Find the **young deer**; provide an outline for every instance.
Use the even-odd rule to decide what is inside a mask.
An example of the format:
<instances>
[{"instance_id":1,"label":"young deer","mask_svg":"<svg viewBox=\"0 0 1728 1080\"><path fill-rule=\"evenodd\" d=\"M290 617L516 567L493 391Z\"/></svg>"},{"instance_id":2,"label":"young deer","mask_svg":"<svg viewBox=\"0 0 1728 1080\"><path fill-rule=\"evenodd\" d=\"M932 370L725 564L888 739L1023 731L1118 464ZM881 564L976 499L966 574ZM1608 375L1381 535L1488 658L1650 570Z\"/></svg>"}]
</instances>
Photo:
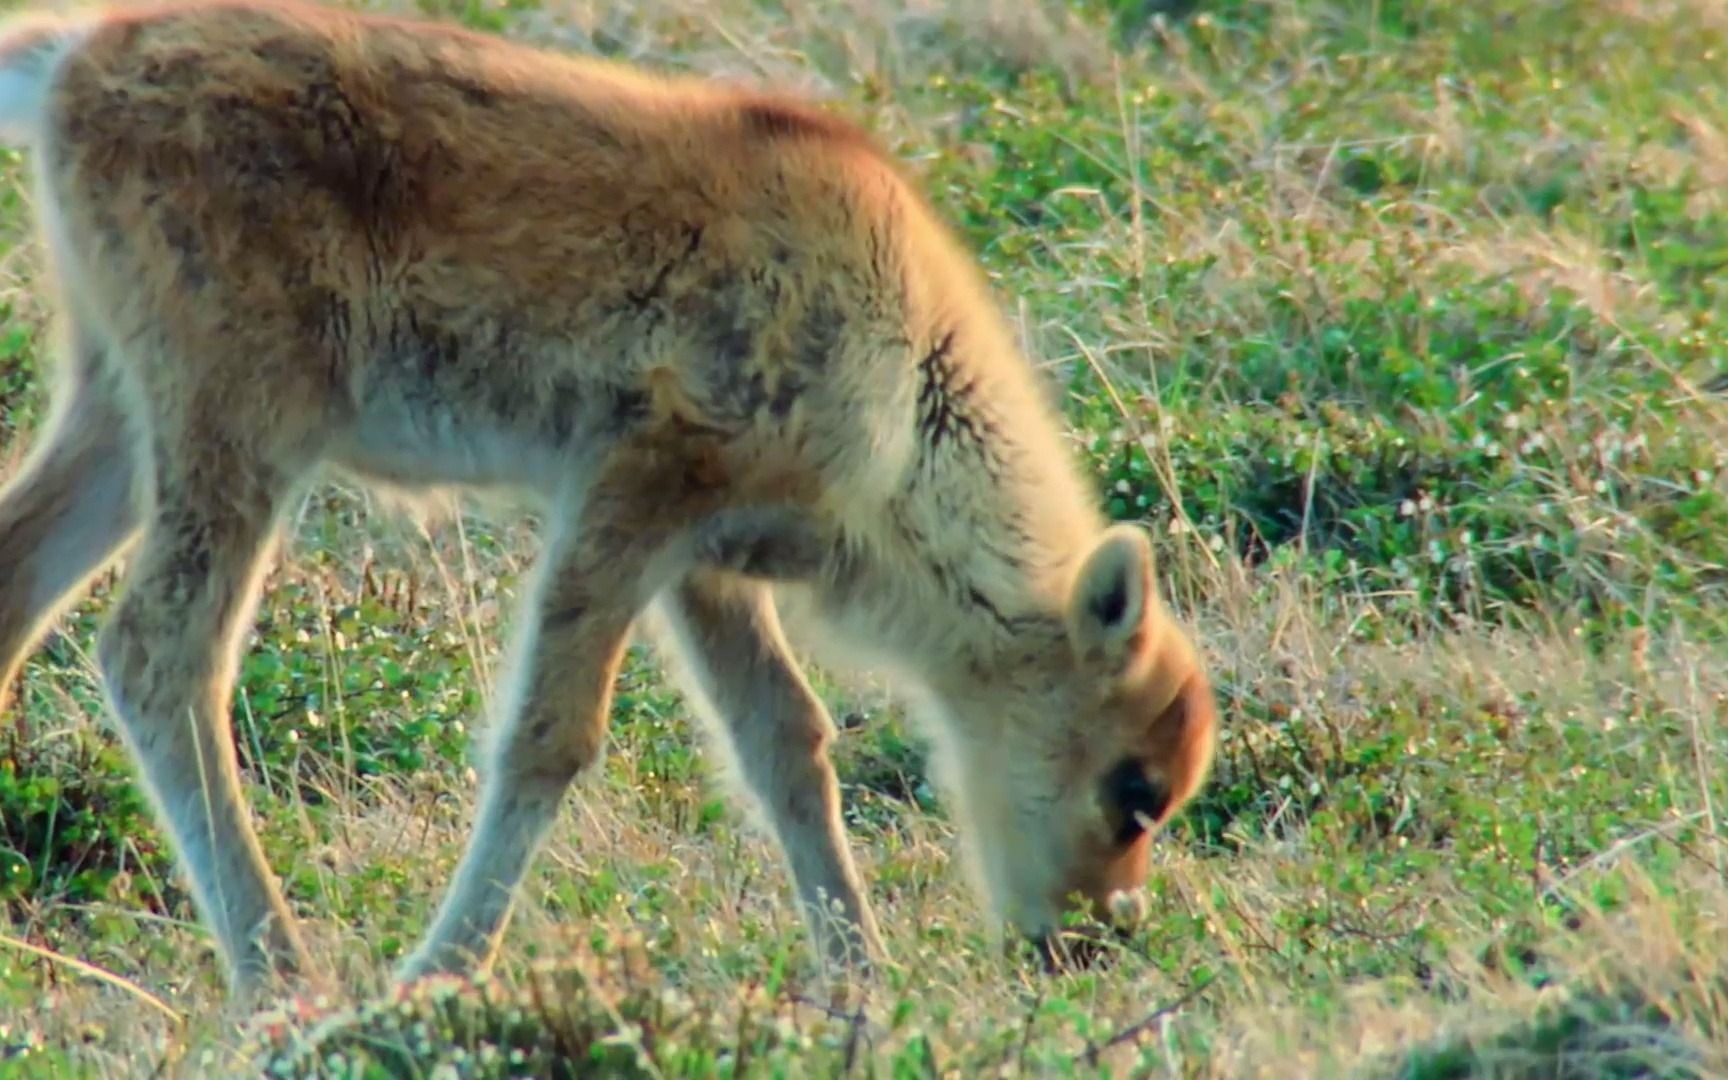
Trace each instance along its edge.
<instances>
[{"instance_id":1,"label":"young deer","mask_svg":"<svg viewBox=\"0 0 1728 1080\"><path fill-rule=\"evenodd\" d=\"M98 659L113 711L238 990L307 968L302 942L249 822L227 719L238 649L286 511L325 467L408 491L443 486L518 489L544 507L548 543L523 607L470 841L428 935L398 975L470 970L489 963L523 875L572 781L601 751L615 673L633 627L652 607L664 617L694 700L719 734L782 849L822 957L845 971L880 955L878 933L843 832L827 714L796 665L779 620L788 604L901 677L927 713L980 885L1008 925L1044 940L1077 896L1095 908L1144 882L1151 836L1201 785L1213 754L1214 698L1194 645L1161 605L1144 533L1105 522L978 271L904 174L860 131L815 109L767 95L538 51L451 29L285 3L194 2L14 21L0 32L0 134L31 151L35 211L57 285L64 344L53 420L0 499L0 672L9 686L27 649L86 580L136 541L122 594L100 636Z\"/></svg>"}]
</instances>

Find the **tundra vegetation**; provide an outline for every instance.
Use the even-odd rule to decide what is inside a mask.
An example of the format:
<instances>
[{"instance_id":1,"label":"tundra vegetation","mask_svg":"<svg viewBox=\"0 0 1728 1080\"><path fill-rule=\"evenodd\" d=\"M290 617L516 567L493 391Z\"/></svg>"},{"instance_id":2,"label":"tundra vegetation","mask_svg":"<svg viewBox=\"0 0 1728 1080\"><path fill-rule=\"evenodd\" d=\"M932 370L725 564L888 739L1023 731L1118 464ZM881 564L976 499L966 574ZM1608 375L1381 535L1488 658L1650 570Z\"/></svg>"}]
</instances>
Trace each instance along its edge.
<instances>
[{"instance_id":1,"label":"tundra vegetation","mask_svg":"<svg viewBox=\"0 0 1728 1080\"><path fill-rule=\"evenodd\" d=\"M110 581L66 617L26 668L0 740L0 1068L28 1075L232 1074L259 1066L288 1075L551 1075L595 1062L642 1075L970 1075L1700 1077L1728 1073L1728 854L1719 820L1728 801L1728 506L1722 402L1728 225L1728 15L1710 2L1160 0L649 0L635 4L424 1L418 11L543 44L805 89L861 120L910 165L983 262L1029 350L1044 363L1111 516L1151 524L1165 595L1196 631L1218 690L1222 724L1214 778L1156 845L1147 918L1101 965L1056 976L993 940L954 863L951 818L925 774L925 745L875 683L817 681L843 729L835 749L849 825L894 964L859 1014L818 1005L806 933L770 843L732 809L681 699L646 648L632 651L617 692L608 758L572 799L535 871L493 979L428 983L403 1004L366 1005L422 932L462 847L472 808L471 726L484 714L513 596L538 545L533 521L476 510L414 529L340 486L321 488L295 515L290 557L270 576L233 700L237 740L267 854L349 1002L293 1002L239 1025L225 1010L221 970L102 712L91 652ZM22 155L6 156L0 189L0 442L16 455L42 420L47 317Z\"/></svg>"}]
</instances>

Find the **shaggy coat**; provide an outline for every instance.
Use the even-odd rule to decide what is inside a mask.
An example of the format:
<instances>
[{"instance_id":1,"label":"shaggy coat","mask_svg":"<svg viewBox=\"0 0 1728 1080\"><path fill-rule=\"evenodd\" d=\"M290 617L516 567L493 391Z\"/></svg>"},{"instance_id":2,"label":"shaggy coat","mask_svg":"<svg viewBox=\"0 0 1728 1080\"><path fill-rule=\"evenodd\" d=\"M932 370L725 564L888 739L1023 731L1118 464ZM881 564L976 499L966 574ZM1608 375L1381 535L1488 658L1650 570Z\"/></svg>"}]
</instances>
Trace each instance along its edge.
<instances>
[{"instance_id":1,"label":"shaggy coat","mask_svg":"<svg viewBox=\"0 0 1728 1080\"><path fill-rule=\"evenodd\" d=\"M780 619L793 609L896 674L928 715L977 878L1001 919L1036 939L1051 936L1076 898L1095 907L1144 881L1152 835L1201 784L1213 752L1214 698L1193 644L1160 604L1146 535L1105 521L979 272L899 168L857 129L810 106L738 88L662 77L441 27L286 3L198 2L61 17L27 16L0 30L0 134L31 152L35 210L52 267L63 338L53 418L0 498L0 673L8 684L45 625L97 571L128 550L124 589L101 633L97 655L113 712L237 988L306 969L304 946L250 824L227 720L235 664L285 513L326 468L397 489L511 489L536 501L548 522L545 552L524 598L470 842L430 930L401 976L488 964L521 881L571 782L601 751L615 674L633 626L656 610L696 701L780 845L823 957L866 965L881 945L842 827L827 713L794 662Z\"/></svg>"}]
</instances>

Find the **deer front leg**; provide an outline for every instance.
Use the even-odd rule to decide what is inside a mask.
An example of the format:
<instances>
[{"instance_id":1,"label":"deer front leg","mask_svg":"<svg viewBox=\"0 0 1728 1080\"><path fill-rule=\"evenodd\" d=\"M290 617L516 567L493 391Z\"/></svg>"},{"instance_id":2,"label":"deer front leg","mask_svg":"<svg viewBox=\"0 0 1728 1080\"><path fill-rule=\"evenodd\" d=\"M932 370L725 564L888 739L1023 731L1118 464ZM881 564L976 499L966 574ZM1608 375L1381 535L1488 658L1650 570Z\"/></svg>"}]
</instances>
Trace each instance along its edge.
<instances>
[{"instance_id":1,"label":"deer front leg","mask_svg":"<svg viewBox=\"0 0 1728 1080\"><path fill-rule=\"evenodd\" d=\"M796 666L782 631L768 587L697 570L671 589L663 601L669 630L688 671L686 681L693 697L717 732L786 858L808 924L831 974L867 974L873 960L883 955L879 933L847 843L836 776L826 750L834 732L830 716Z\"/></svg>"}]
</instances>

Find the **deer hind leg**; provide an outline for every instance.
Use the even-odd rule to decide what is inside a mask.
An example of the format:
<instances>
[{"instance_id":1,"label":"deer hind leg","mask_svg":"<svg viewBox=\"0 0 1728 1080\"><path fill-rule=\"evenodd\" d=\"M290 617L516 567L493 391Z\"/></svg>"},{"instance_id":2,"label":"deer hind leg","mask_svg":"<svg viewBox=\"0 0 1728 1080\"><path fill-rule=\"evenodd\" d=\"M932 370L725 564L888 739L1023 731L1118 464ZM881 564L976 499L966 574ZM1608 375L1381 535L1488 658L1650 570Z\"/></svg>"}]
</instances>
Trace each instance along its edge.
<instances>
[{"instance_id":1,"label":"deer hind leg","mask_svg":"<svg viewBox=\"0 0 1728 1080\"><path fill-rule=\"evenodd\" d=\"M699 710L723 737L745 785L754 796L787 861L804 912L824 959L837 970L864 974L883 953L878 930L847 843L836 776L826 750L834 732L830 716L794 663L767 586L697 569L670 590L662 600L667 627L685 668L685 683Z\"/></svg>"},{"instance_id":2,"label":"deer hind leg","mask_svg":"<svg viewBox=\"0 0 1728 1080\"><path fill-rule=\"evenodd\" d=\"M230 984L242 998L254 997L276 979L308 973L309 962L293 920L260 848L243 792L227 715L242 635L251 620L283 506L300 477L268 443L264 424L245 429L211 409L192 409L190 424L154 415L149 444L152 467L144 508L145 529L120 599L100 635L98 656L112 710L190 885L198 909L226 961Z\"/></svg>"},{"instance_id":3,"label":"deer hind leg","mask_svg":"<svg viewBox=\"0 0 1728 1080\"><path fill-rule=\"evenodd\" d=\"M119 554L138 531L135 450L115 385L97 340L73 327L69 332L64 379L51 416L35 448L0 491L0 716L6 715L8 693L25 658L54 616L75 599L89 579Z\"/></svg>"}]
</instances>

